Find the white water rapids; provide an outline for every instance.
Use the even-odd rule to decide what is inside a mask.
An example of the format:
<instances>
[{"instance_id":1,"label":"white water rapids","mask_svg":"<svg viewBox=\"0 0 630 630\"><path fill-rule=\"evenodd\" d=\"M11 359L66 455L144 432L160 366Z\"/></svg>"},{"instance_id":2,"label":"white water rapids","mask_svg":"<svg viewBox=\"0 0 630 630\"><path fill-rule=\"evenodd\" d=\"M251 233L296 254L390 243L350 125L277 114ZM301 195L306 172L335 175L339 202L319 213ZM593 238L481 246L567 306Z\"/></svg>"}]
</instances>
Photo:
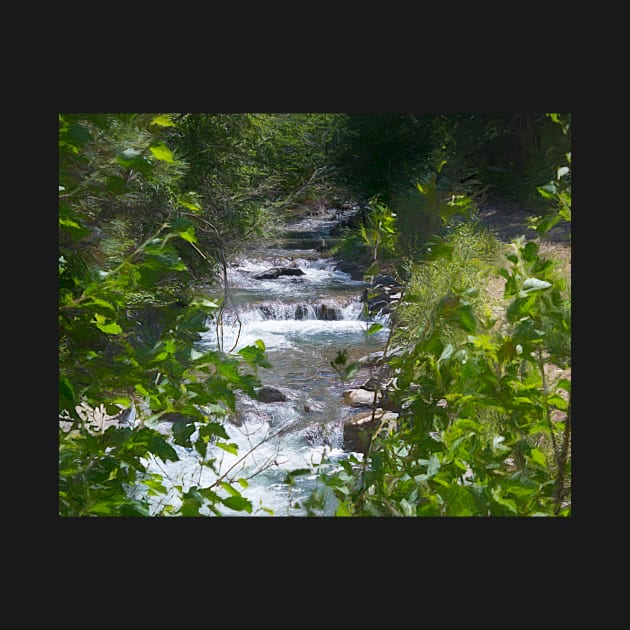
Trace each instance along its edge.
<instances>
[{"instance_id":1,"label":"white water rapids","mask_svg":"<svg viewBox=\"0 0 630 630\"><path fill-rule=\"evenodd\" d=\"M309 245L327 237L336 223L329 214L295 223L287 228L284 241L271 247L248 251L228 268L229 301L220 331L214 327L205 334L199 348L234 352L259 340L263 341L272 369L258 368L258 376L262 385L279 389L286 397L286 401L266 403L241 395L237 400L237 416L234 422L223 423L231 442L239 448L236 455L210 445L219 475L224 475L253 505L252 516L303 516L308 513L304 503L316 486L322 488L324 501L315 514L322 516L334 515L337 500L312 473L296 476L293 484L285 483L287 473L325 462L321 470L331 471L338 468L340 460L350 455L343 448L343 420L354 411L342 402L342 392L350 387L330 365L340 350L345 350L352 360L383 347L387 333L386 320L379 320L385 327L375 334L367 336L367 328L375 320L366 318L360 296L366 284L337 269L337 260L321 254ZM217 479L217 472L200 465L196 450L174 445L180 459L176 462L151 461L148 468L163 475L166 487L181 486L184 492L192 486L207 487ZM299 268L304 275L284 275L271 279L255 279L256 275L278 266ZM221 508L226 515L247 516L246 512ZM177 492L170 492L166 500L178 507ZM157 426L167 435L171 430L172 424L164 422ZM154 497L154 508L164 503L163 497Z\"/></svg>"}]
</instances>

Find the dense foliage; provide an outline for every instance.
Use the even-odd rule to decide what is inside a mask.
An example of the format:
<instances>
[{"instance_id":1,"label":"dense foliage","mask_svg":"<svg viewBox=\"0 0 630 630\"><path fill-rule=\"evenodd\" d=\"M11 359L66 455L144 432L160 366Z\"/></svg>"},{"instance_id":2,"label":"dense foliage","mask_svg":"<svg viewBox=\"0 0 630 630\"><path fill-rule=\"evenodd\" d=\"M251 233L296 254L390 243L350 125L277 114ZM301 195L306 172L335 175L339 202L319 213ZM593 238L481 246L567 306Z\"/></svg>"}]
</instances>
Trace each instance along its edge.
<instances>
[{"instance_id":1,"label":"dense foliage","mask_svg":"<svg viewBox=\"0 0 630 630\"><path fill-rule=\"evenodd\" d=\"M161 417L173 419L175 443L192 448L191 435L197 431L194 444L202 465L213 469L214 461L206 456L209 442L233 452L221 423L227 414L234 413L235 391L254 393L257 366L267 365L262 344L244 348L234 357L221 352L200 353L194 347L200 336L219 315L221 306L195 290L197 281L212 282L231 255L264 224L265 203L259 203L260 187L270 166L254 152L265 143L254 117L233 115L176 116L164 114L94 115L64 114L59 117L59 314L60 513L64 515L121 515L150 513L147 497L132 490L142 483L153 494L166 493L158 474L147 475L148 458L177 459L176 451L150 424ZM215 513L222 504L233 510L252 510L237 488L220 477L221 494L211 487L183 491L180 514L196 513L204 503ZM267 199L270 204L282 202L282 190L290 197L300 177L285 175L286 181L279 179ZM110 419L122 415L136 419L132 426L119 426ZM303 173L312 179L311 162L304 162ZM287 145L297 142L295 135L284 134Z\"/></svg>"},{"instance_id":2,"label":"dense foliage","mask_svg":"<svg viewBox=\"0 0 630 630\"><path fill-rule=\"evenodd\" d=\"M496 261L496 248L489 237L468 219L434 242L420 262L413 262L404 299L395 312L393 337L405 350L384 362L396 374L395 385L388 393L399 415L396 421L381 422L362 461L352 456L337 475L322 477L339 500L338 516L565 516L571 514L571 378L553 376L554 372L571 367L570 284L552 261L539 256L539 244L522 236L513 241L505 255L506 266ZM547 213L531 221L543 235L559 220L570 221L571 191L569 165L561 164L551 182L539 187L539 194L554 202ZM488 308L488 298L482 299L485 282L492 272L504 278L505 311L496 318ZM366 248L373 249L375 243L364 234ZM551 115L555 122L563 124L558 115Z\"/></svg>"},{"instance_id":3,"label":"dense foliage","mask_svg":"<svg viewBox=\"0 0 630 630\"><path fill-rule=\"evenodd\" d=\"M365 204L367 214L356 239L365 245L371 278L384 260L396 265L402 253L407 255L408 298L397 314L398 333L410 349L390 363L398 372L399 427L392 434L378 435L364 462L348 462L343 474L326 480L340 499L339 514L566 514L570 508L570 381L548 382L548 364L570 366L570 295L550 262L540 258L535 243L515 241L506 267L495 267L506 279L505 297L512 300L503 323L484 321L483 300L475 295L481 267L462 272L469 260L485 258L488 243L468 237L464 226L445 236L441 231L451 216L468 216L476 198L490 190L528 200L533 193L550 209L533 224L543 234L558 221L570 221L570 116L531 114L100 114L63 113L59 119L59 513L64 516L190 515L253 512L255 507L240 494L248 481L219 474L209 445L236 454L222 423L234 413L237 394L254 395L258 366L270 367L261 341L233 355L227 351L199 352L195 344L209 327L220 324L224 299L209 300L203 285L221 287L229 260L253 238L270 234L286 212L305 204L353 198ZM160 475L147 469L149 460L177 460L174 444L196 451L200 467L216 473L210 485L177 488L178 500L160 501L168 492ZM173 421L172 442L154 428L160 418ZM422 294L428 278L435 290L432 297ZM435 269L443 269L442 283L436 281Z\"/></svg>"}]
</instances>

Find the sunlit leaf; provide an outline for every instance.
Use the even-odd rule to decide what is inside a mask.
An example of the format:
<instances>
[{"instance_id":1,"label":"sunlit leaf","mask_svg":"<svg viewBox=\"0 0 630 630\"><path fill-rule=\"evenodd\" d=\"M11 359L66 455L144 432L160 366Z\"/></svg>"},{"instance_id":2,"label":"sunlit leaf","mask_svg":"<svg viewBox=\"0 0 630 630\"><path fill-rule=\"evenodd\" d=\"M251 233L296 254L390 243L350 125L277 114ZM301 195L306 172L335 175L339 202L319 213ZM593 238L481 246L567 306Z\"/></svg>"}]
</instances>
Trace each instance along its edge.
<instances>
[{"instance_id":1,"label":"sunlit leaf","mask_svg":"<svg viewBox=\"0 0 630 630\"><path fill-rule=\"evenodd\" d=\"M113 321L108 322L104 316L98 313L97 312L91 322L95 324L98 329L108 334L113 334L117 335L123 332L123 330L119 324Z\"/></svg>"},{"instance_id":2,"label":"sunlit leaf","mask_svg":"<svg viewBox=\"0 0 630 630\"><path fill-rule=\"evenodd\" d=\"M174 163L173 155L170 149L166 145L162 144L158 144L150 147L150 150L156 159L170 163Z\"/></svg>"},{"instance_id":3,"label":"sunlit leaf","mask_svg":"<svg viewBox=\"0 0 630 630\"><path fill-rule=\"evenodd\" d=\"M216 446L224 450L229 453L234 455L238 455L238 448L237 444L233 443L218 442L217 440L216 445Z\"/></svg>"},{"instance_id":4,"label":"sunlit leaf","mask_svg":"<svg viewBox=\"0 0 630 630\"><path fill-rule=\"evenodd\" d=\"M543 468L547 468L547 464L545 456L540 450L536 448L532 448L529 453L531 460Z\"/></svg>"},{"instance_id":5,"label":"sunlit leaf","mask_svg":"<svg viewBox=\"0 0 630 630\"><path fill-rule=\"evenodd\" d=\"M225 490L232 496L241 496L241 494L239 491L229 484L227 482L221 481L220 486Z\"/></svg>"},{"instance_id":6,"label":"sunlit leaf","mask_svg":"<svg viewBox=\"0 0 630 630\"><path fill-rule=\"evenodd\" d=\"M186 229L178 232L178 236L184 240L191 243L197 243L197 239L195 235L195 228L191 225Z\"/></svg>"},{"instance_id":7,"label":"sunlit leaf","mask_svg":"<svg viewBox=\"0 0 630 630\"><path fill-rule=\"evenodd\" d=\"M169 127L176 126L172 119L172 115L161 115L154 117L151 121L150 125L156 125L162 127Z\"/></svg>"}]
</instances>

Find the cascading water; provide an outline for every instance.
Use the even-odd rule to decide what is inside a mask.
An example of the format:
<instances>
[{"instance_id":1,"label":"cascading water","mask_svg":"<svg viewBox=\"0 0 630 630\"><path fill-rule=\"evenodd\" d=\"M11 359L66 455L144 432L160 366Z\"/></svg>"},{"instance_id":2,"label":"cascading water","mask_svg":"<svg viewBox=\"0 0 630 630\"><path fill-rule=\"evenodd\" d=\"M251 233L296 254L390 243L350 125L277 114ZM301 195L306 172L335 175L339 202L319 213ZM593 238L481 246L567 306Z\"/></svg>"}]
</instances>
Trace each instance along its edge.
<instances>
[{"instance_id":1,"label":"cascading water","mask_svg":"<svg viewBox=\"0 0 630 630\"><path fill-rule=\"evenodd\" d=\"M366 318L360 296L365 284L338 269L335 259L322 256L312 245L327 237L337 222L326 216L318 219L308 219L289 226L283 246L251 251L228 268L228 299L220 329L210 328L200 344L200 350L218 349L234 352L261 339L272 369L259 368L258 375L263 386L273 389L278 397L267 402L243 396L238 399L236 419L224 424L230 439L239 448L236 455L216 448L216 467L221 475L228 473L232 479L246 479L241 495L253 502L252 515L298 516L307 514L304 502L319 482L315 473L296 476L292 484L285 483L288 472L322 463L321 470L334 470L349 453L343 450L343 420L352 411L342 402L342 392L349 387L330 364L340 350L346 350L358 357L383 347L387 333L386 321L382 330L370 336L366 329L375 320ZM175 445L180 461L153 464L169 483L187 488L193 485L208 486L218 477L209 467L201 467L194 451ZM325 516L334 514L337 502L331 492L324 490L325 501L316 514ZM269 268L300 269L300 274L261 278ZM167 433L172 427L164 422L162 427ZM234 516L244 516L245 512L234 512ZM175 505L178 500L174 493L171 499Z\"/></svg>"}]
</instances>

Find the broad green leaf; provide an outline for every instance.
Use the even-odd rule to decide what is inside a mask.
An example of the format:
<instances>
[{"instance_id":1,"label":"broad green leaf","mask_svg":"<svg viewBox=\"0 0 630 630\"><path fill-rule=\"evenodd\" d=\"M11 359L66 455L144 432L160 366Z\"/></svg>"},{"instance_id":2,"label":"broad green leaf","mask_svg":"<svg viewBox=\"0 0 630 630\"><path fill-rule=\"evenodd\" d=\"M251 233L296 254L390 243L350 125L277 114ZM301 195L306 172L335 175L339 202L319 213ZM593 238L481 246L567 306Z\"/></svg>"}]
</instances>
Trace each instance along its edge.
<instances>
[{"instance_id":1,"label":"broad green leaf","mask_svg":"<svg viewBox=\"0 0 630 630\"><path fill-rule=\"evenodd\" d=\"M170 163L174 163L173 155L170 149L166 145L162 144L158 144L150 147L150 150L156 159Z\"/></svg>"},{"instance_id":2,"label":"broad green leaf","mask_svg":"<svg viewBox=\"0 0 630 630\"><path fill-rule=\"evenodd\" d=\"M178 455L171 445L163 438L158 435L153 435L149 441L149 450L164 461L178 461Z\"/></svg>"},{"instance_id":3,"label":"broad green leaf","mask_svg":"<svg viewBox=\"0 0 630 630\"><path fill-rule=\"evenodd\" d=\"M474 333L476 330L477 324L475 316L471 304L465 304L460 307L459 312L459 322L461 326L465 331Z\"/></svg>"},{"instance_id":4,"label":"broad green leaf","mask_svg":"<svg viewBox=\"0 0 630 630\"><path fill-rule=\"evenodd\" d=\"M553 394L547 397L547 403L552 406L559 410L564 411L568 411L568 402L558 394Z\"/></svg>"},{"instance_id":5,"label":"broad green leaf","mask_svg":"<svg viewBox=\"0 0 630 630\"><path fill-rule=\"evenodd\" d=\"M559 380L557 384L557 388L562 389L569 393L571 393L571 381L565 378Z\"/></svg>"},{"instance_id":6,"label":"broad green leaf","mask_svg":"<svg viewBox=\"0 0 630 630\"><path fill-rule=\"evenodd\" d=\"M238 490L234 488L229 484L227 482L221 481L220 484L222 488L228 492L231 496L236 496L240 498L241 494Z\"/></svg>"},{"instance_id":7,"label":"broad green leaf","mask_svg":"<svg viewBox=\"0 0 630 630\"><path fill-rule=\"evenodd\" d=\"M372 323L367 330L367 335L371 335L383 329L383 325L379 323Z\"/></svg>"},{"instance_id":8,"label":"broad green leaf","mask_svg":"<svg viewBox=\"0 0 630 630\"><path fill-rule=\"evenodd\" d=\"M191 243L198 243L197 239L195 235L195 229L192 225L184 230L177 232L178 236L184 240Z\"/></svg>"},{"instance_id":9,"label":"broad green leaf","mask_svg":"<svg viewBox=\"0 0 630 630\"><path fill-rule=\"evenodd\" d=\"M59 216L59 226L71 234L72 237L77 240L89 234L89 230L79 224L75 221L67 217L63 217Z\"/></svg>"},{"instance_id":10,"label":"broad green leaf","mask_svg":"<svg viewBox=\"0 0 630 630\"><path fill-rule=\"evenodd\" d=\"M91 323L94 323L98 329L105 333L109 334L113 334L117 335L123 332L123 330L120 325L113 321L107 322L106 318L98 313L96 313L94 317L91 321Z\"/></svg>"},{"instance_id":11,"label":"broad green leaf","mask_svg":"<svg viewBox=\"0 0 630 630\"><path fill-rule=\"evenodd\" d=\"M501 488L493 488L491 492L493 499L499 504L507 508L512 512L516 514L517 512L516 504L513 500L504 498L501 493Z\"/></svg>"},{"instance_id":12,"label":"broad green leaf","mask_svg":"<svg viewBox=\"0 0 630 630\"><path fill-rule=\"evenodd\" d=\"M193 445L190 442L190 436L195 432L195 425L191 423L178 422L173 424L172 431L175 444L189 448Z\"/></svg>"},{"instance_id":13,"label":"broad green leaf","mask_svg":"<svg viewBox=\"0 0 630 630\"><path fill-rule=\"evenodd\" d=\"M258 339L254 345L247 346L238 351L238 353L245 361L245 362L253 367L257 366L265 368L272 368L272 366L264 355L264 343ZM257 342L260 341L260 344Z\"/></svg>"},{"instance_id":14,"label":"broad green leaf","mask_svg":"<svg viewBox=\"0 0 630 630\"><path fill-rule=\"evenodd\" d=\"M177 203L182 206L194 212L201 212L202 210L198 197L199 197L198 193L192 192L188 192L184 194L177 197Z\"/></svg>"},{"instance_id":15,"label":"broad green leaf","mask_svg":"<svg viewBox=\"0 0 630 630\"><path fill-rule=\"evenodd\" d=\"M540 450L536 448L532 448L530 451L529 456L531 460L542 467L546 469L547 465L546 459L544 455Z\"/></svg>"},{"instance_id":16,"label":"broad green leaf","mask_svg":"<svg viewBox=\"0 0 630 630\"><path fill-rule=\"evenodd\" d=\"M152 479L145 479L140 482L152 490L154 494L166 494L167 490L165 486L160 482Z\"/></svg>"},{"instance_id":17,"label":"broad green leaf","mask_svg":"<svg viewBox=\"0 0 630 630\"><path fill-rule=\"evenodd\" d=\"M238 446L234 443L228 443L216 441L216 446L234 455L238 455Z\"/></svg>"},{"instance_id":18,"label":"broad green leaf","mask_svg":"<svg viewBox=\"0 0 630 630\"><path fill-rule=\"evenodd\" d=\"M232 496L222 500L222 501L225 506L231 509L238 511L245 511L251 514L252 510L252 503L247 499L242 497Z\"/></svg>"},{"instance_id":19,"label":"broad green leaf","mask_svg":"<svg viewBox=\"0 0 630 630\"><path fill-rule=\"evenodd\" d=\"M434 453L430 456L427 468L427 473L428 477L432 477L439 470L441 465L439 459Z\"/></svg>"},{"instance_id":20,"label":"broad green leaf","mask_svg":"<svg viewBox=\"0 0 630 630\"><path fill-rule=\"evenodd\" d=\"M117 313L115 308L108 302L100 298L92 297L89 302L86 303L86 305L93 305L98 307L102 310L107 311L110 315L115 317Z\"/></svg>"},{"instance_id":21,"label":"broad green leaf","mask_svg":"<svg viewBox=\"0 0 630 630\"><path fill-rule=\"evenodd\" d=\"M448 343L445 347L440 356L438 360L438 365L442 362L449 359L452 355L454 350L454 348L452 344Z\"/></svg>"},{"instance_id":22,"label":"broad green leaf","mask_svg":"<svg viewBox=\"0 0 630 630\"><path fill-rule=\"evenodd\" d=\"M154 117L151 121L150 125L156 125L162 127L169 127L176 126L172 119L172 115L161 115Z\"/></svg>"},{"instance_id":23,"label":"broad green leaf","mask_svg":"<svg viewBox=\"0 0 630 630\"><path fill-rule=\"evenodd\" d=\"M343 517L347 517L351 516L351 514L348 510L344 502L340 502L338 506L336 511L335 516Z\"/></svg>"}]
</instances>

